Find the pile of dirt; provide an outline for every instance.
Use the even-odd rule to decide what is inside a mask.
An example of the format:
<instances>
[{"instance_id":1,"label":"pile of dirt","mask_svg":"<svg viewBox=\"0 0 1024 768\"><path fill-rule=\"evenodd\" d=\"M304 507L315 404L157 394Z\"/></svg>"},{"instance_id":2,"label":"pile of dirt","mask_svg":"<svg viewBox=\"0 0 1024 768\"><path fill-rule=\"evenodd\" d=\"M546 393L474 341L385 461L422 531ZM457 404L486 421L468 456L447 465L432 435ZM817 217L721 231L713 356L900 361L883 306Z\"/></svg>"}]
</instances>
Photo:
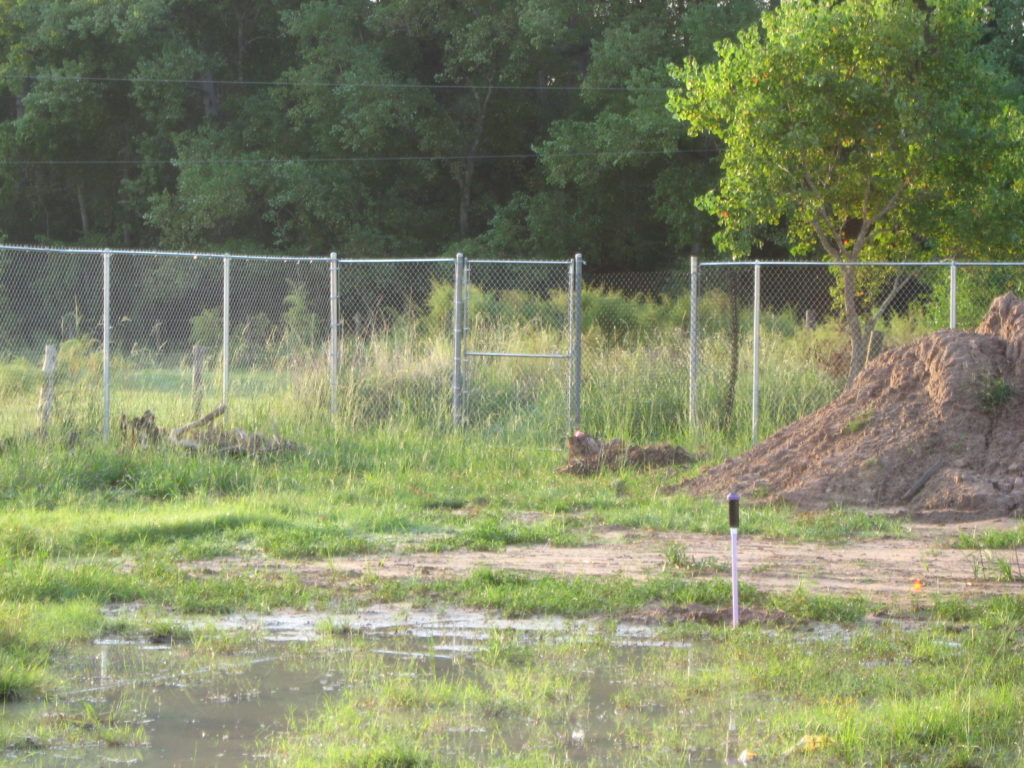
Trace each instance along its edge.
<instances>
[{"instance_id":1,"label":"pile of dirt","mask_svg":"<svg viewBox=\"0 0 1024 768\"><path fill-rule=\"evenodd\" d=\"M645 446L627 446L619 437L607 441L588 435L581 431L566 439L569 457L567 464L560 468L559 472L582 476L596 473L606 468L616 469L625 466L641 468L686 465L694 462L694 457L681 447L664 444Z\"/></svg>"},{"instance_id":2,"label":"pile of dirt","mask_svg":"<svg viewBox=\"0 0 1024 768\"><path fill-rule=\"evenodd\" d=\"M949 513L953 517L985 518L1024 514L1024 409L1020 408L1024 384L1024 301L1009 293L994 300L986 316L975 331L942 330L876 357L833 403L783 429L744 454L709 469L676 488L695 495L714 496L736 491L752 500L781 500L809 510L841 505L874 508L901 508L910 512Z\"/></svg>"}]
</instances>

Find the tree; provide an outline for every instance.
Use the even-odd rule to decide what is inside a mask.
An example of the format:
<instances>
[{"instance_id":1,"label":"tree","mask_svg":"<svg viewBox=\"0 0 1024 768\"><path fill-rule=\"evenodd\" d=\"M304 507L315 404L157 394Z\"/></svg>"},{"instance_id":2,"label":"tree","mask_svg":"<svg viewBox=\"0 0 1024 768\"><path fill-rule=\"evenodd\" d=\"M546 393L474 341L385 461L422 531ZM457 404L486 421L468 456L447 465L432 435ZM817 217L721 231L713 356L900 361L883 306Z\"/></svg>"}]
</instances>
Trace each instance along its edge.
<instances>
[{"instance_id":1,"label":"tree","mask_svg":"<svg viewBox=\"0 0 1024 768\"><path fill-rule=\"evenodd\" d=\"M535 46L565 51L576 66L567 70L555 84L579 87L579 96L570 100L565 92L559 96L569 107L564 115L556 115L534 148L543 161L530 186L517 191L508 204L497 210L492 225L481 241L490 249L521 255L584 251L588 265L600 271L676 267L683 253L699 252L711 240L712 220L692 206L693 197L713 184L718 177L717 160L707 139L693 140L681 135L671 116L663 110L664 91L672 85L666 65L686 53L705 61L713 53L712 44L755 21L766 3L761 0L737 0L727 3L685 2L673 3L621 2L584 3L577 0L530 0L521 21Z\"/></svg>"},{"instance_id":2,"label":"tree","mask_svg":"<svg viewBox=\"0 0 1024 768\"><path fill-rule=\"evenodd\" d=\"M669 110L688 123L691 134L710 133L722 139L722 178L717 188L697 199L697 206L718 217L717 247L736 258L749 254L763 226L783 225L793 252L819 254L838 264L844 319L851 342L850 384L863 365L872 328L900 285L898 281L877 308L865 312L857 293L858 263L950 254L959 259L1020 251L1019 205L1022 192L1020 114L1012 107L1013 80L981 43L986 10L981 0L936 0L934 8L908 0L847 0L840 2L793 0L762 16L761 22L717 46L718 61L704 66L691 59L671 71L685 87L669 93Z\"/></svg>"}]
</instances>

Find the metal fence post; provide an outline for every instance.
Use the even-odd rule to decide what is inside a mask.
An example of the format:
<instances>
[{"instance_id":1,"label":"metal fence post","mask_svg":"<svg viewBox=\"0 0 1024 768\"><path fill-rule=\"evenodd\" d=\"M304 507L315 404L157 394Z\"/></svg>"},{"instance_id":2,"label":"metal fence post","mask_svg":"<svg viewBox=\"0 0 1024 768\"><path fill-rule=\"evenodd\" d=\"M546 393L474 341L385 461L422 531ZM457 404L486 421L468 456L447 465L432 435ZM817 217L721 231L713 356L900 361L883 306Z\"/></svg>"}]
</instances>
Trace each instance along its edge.
<instances>
[{"instance_id":1,"label":"metal fence post","mask_svg":"<svg viewBox=\"0 0 1024 768\"><path fill-rule=\"evenodd\" d=\"M949 312L949 328L955 330L957 326L957 263L953 260L950 264Z\"/></svg>"},{"instance_id":2,"label":"metal fence post","mask_svg":"<svg viewBox=\"0 0 1024 768\"><path fill-rule=\"evenodd\" d=\"M337 253L333 251L330 255L330 331L329 368L330 412L333 416L337 411L337 392L339 359L338 354L338 268Z\"/></svg>"},{"instance_id":3,"label":"metal fence post","mask_svg":"<svg viewBox=\"0 0 1024 768\"><path fill-rule=\"evenodd\" d=\"M760 261L754 261L753 307L753 349L752 372L752 441L755 445L759 440L760 396L760 329L761 307L761 265Z\"/></svg>"},{"instance_id":4,"label":"metal fence post","mask_svg":"<svg viewBox=\"0 0 1024 768\"><path fill-rule=\"evenodd\" d=\"M697 405L698 401L698 313L699 291L699 275L700 271L698 257L690 256L690 317L689 340L689 409L688 418L690 430L696 430L698 423Z\"/></svg>"},{"instance_id":5,"label":"metal fence post","mask_svg":"<svg viewBox=\"0 0 1024 768\"><path fill-rule=\"evenodd\" d=\"M583 261L582 254L577 253L569 265L570 272L569 277L570 292L569 301L569 322L570 344L569 362L570 366L569 385L569 430L570 434L579 429L581 421L582 354L582 273Z\"/></svg>"},{"instance_id":6,"label":"metal fence post","mask_svg":"<svg viewBox=\"0 0 1024 768\"><path fill-rule=\"evenodd\" d=\"M230 330L230 256L223 256L223 284L222 307L222 401L226 407L228 403L229 379L230 364L229 360L230 348L229 340Z\"/></svg>"},{"instance_id":7,"label":"metal fence post","mask_svg":"<svg viewBox=\"0 0 1024 768\"><path fill-rule=\"evenodd\" d=\"M463 392L463 348L465 325L465 303L464 298L465 284L465 258L463 253L457 253L455 263L454 284L453 335L453 368L452 391L452 406L453 422L457 427L463 424L463 404L462 400Z\"/></svg>"},{"instance_id":8,"label":"metal fence post","mask_svg":"<svg viewBox=\"0 0 1024 768\"><path fill-rule=\"evenodd\" d=\"M103 255L103 303L102 336L103 393L103 438L107 441L110 437L111 418L110 409L110 360L111 310L111 254L108 250Z\"/></svg>"}]
</instances>

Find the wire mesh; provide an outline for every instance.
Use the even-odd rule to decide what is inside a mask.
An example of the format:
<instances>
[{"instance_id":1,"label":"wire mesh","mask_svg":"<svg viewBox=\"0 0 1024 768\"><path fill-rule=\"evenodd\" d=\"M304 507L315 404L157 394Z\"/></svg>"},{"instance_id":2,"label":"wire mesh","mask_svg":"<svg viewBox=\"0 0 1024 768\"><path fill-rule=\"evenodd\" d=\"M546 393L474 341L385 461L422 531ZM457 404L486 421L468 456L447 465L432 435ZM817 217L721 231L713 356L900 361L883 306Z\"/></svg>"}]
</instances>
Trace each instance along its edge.
<instances>
[{"instance_id":1,"label":"wire mesh","mask_svg":"<svg viewBox=\"0 0 1024 768\"><path fill-rule=\"evenodd\" d=\"M339 296L337 421L349 430L399 420L439 429L450 424L452 354L453 260L434 262L367 262L343 261L338 264L338 292Z\"/></svg>"},{"instance_id":2,"label":"wire mesh","mask_svg":"<svg viewBox=\"0 0 1024 768\"><path fill-rule=\"evenodd\" d=\"M602 437L619 437L632 442L681 441L688 427L689 315L689 270L662 270L653 272L586 273L583 297L583 325L584 339L583 430Z\"/></svg>"},{"instance_id":3,"label":"wire mesh","mask_svg":"<svg viewBox=\"0 0 1024 768\"><path fill-rule=\"evenodd\" d=\"M22 434L41 427L43 378L42 363L46 346L51 345L60 350L51 389L53 402L47 413L54 420L99 422L103 404L96 395L102 387L102 255L94 253L64 253L42 249L0 251L0 342L4 351L0 371L0 392L5 406L0 411L0 436Z\"/></svg>"},{"instance_id":4,"label":"wire mesh","mask_svg":"<svg viewBox=\"0 0 1024 768\"><path fill-rule=\"evenodd\" d=\"M949 286L950 264L861 264L846 270L820 263L734 263L702 265L699 291L700 347L698 424L737 436L747 434L753 442L830 402L868 361L882 352L950 324ZM755 331L754 314L760 319Z\"/></svg>"},{"instance_id":5,"label":"wire mesh","mask_svg":"<svg viewBox=\"0 0 1024 768\"><path fill-rule=\"evenodd\" d=\"M163 427L182 425L228 400L228 418L238 425L281 432L331 426L351 431L402 420L441 430L452 424L454 259L382 261L340 259L334 262L338 298L332 366L331 259L115 251L110 254L110 415L116 429L119 416L152 410ZM994 297L1009 290L1024 294L1024 264L860 264L850 284L862 345L856 349L841 270L825 263L732 262L701 264L696 291L696 349L691 350L691 276L689 270L594 274L585 269L581 324L583 351L582 429L635 441L757 439L829 402L843 387L858 356L862 361L938 328L976 326ZM97 431L105 419L103 389L104 252L2 245L0 259L0 438L28 434L45 426L70 434ZM565 420L571 347L570 300L572 261L528 263L470 259L464 334L465 422L511 432L525 428L547 436L561 433ZM42 364L48 345L57 353L56 370L48 387ZM693 351L696 406L691 419L689 378Z\"/></svg>"},{"instance_id":6,"label":"wire mesh","mask_svg":"<svg viewBox=\"0 0 1024 768\"><path fill-rule=\"evenodd\" d=\"M462 373L464 397L462 418L469 425L499 418L511 430L545 430L554 437L560 436L567 420L572 372L570 326L573 262L518 262L494 260L468 260L464 344Z\"/></svg>"}]
</instances>

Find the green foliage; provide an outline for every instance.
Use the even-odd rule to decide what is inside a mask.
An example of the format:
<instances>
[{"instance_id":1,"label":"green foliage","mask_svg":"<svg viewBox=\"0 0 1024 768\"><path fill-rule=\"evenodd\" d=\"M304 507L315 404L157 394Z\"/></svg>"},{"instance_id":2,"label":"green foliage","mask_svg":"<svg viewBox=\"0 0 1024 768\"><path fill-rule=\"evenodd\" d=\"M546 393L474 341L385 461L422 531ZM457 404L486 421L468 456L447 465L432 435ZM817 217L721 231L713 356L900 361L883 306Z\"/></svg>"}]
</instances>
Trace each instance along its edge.
<instances>
[{"instance_id":1,"label":"green foliage","mask_svg":"<svg viewBox=\"0 0 1024 768\"><path fill-rule=\"evenodd\" d=\"M1007 165L1015 143L1010 134L1005 72L992 66L977 45L983 21L981 5L973 0L951 0L926 13L904 0L858 1L829 6L807 1L784 4L763 16L760 24L741 33L737 42L720 44L718 62L703 67L694 61L672 71L687 88L672 95L671 109L695 131L711 131L726 140L725 173L719 190L702 198L699 205L718 217L723 230L717 240L724 251L738 255L749 253L751 228L786 220L794 248L822 247L836 260L909 253L915 235L942 247L946 237L970 244L971 252L996 245L991 233L982 241L959 212L964 206L982 218L971 185L990 190L992 164ZM924 73L914 64L926 54L931 64ZM851 232L847 221L870 223Z\"/></svg>"},{"instance_id":2,"label":"green foliage","mask_svg":"<svg viewBox=\"0 0 1024 768\"><path fill-rule=\"evenodd\" d=\"M96 379L101 375L103 362L102 353L99 342L94 338L82 336L69 339L60 344L58 350L58 375L68 381L74 381L80 379Z\"/></svg>"},{"instance_id":3,"label":"green foliage","mask_svg":"<svg viewBox=\"0 0 1024 768\"><path fill-rule=\"evenodd\" d=\"M841 430L841 435L851 435L856 434L870 425L874 419L875 413L873 408L868 408L856 414Z\"/></svg>"},{"instance_id":4,"label":"green foliage","mask_svg":"<svg viewBox=\"0 0 1024 768\"><path fill-rule=\"evenodd\" d=\"M979 405L984 413L994 414L1000 411L1016 398L1018 393L1012 383L997 375L986 375L979 377L977 384L978 391L977 396Z\"/></svg>"},{"instance_id":5,"label":"green foliage","mask_svg":"<svg viewBox=\"0 0 1024 768\"><path fill-rule=\"evenodd\" d=\"M620 343L627 339L634 340L674 328L682 331L689 322L689 296L645 295L628 295L621 291L598 287L585 287L582 292L582 328L584 333L596 331L607 340ZM548 295L516 290L489 292L470 285L467 300L474 326L496 329L514 327L529 329L538 328L559 331L566 327L568 310L566 293L553 292ZM451 283L434 283L427 301L428 313L425 319L425 326L436 331L450 328L454 295Z\"/></svg>"},{"instance_id":6,"label":"green foliage","mask_svg":"<svg viewBox=\"0 0 1024 768\"><path fill-rule=\"evenodd\" d=\"M308 289L304 283L298 283L289 279L287 283L290 289L283 301L285 309L282 315L282 321L284 325L284 341L289 350L293 351L311 346L315 337L317 321L316 316L309 306Z\"/></svg>"},{"instance_id":7,"label":"green foliage","mask_svg":"<svg viewBox=\"0 0 1024 768\"><path fill-rule=\"evenodd\" d=\"M190 339L193 344L204 346L210 349L215 349L220 346L223 336L223 317L221 309L212 307L202 311L199 315L191 317L189 321L191 328Z\"/></svg>"},{"instance_id":8,"label":"green foliage","mask_svg":"<svg viewBox=\"0 0 1024 768\"><path fill-rule=\"evenodd\" d=\"M1020 218L1010 212L1020 207L1022 120L1012 97L1012 75L992 61L979 41L985 30L985 10L980 0L950 0L926 10L907 0L859 0L832 4L802 0L782 4L762 16L760 23L741 32L736 42L720 43L717 61L703 65L692 58L671 71L682 87L670 93L669 108L695 134L712 133L725 143L719 187L697 199L697 206L718 218L715 241L721 251L741 259L760 243L766 228L784 227L793 251L840 261L840 293L853 352L848 382L861 367L874 320L862 317L863 272L854 266L861 261L907 260L937 253L976 258L1020 252Z\"/></svg>"},{"instance_id":9,"label":"green foliage","mask_svg":"<svg viewBox=\"0 0 1024 768\"><path fill-rule=\"evenodd\" d=\"M649 332L656 332L674 327L682 332L689 323L689 296L665 297L628 296L621 292L599 288L585 288L582 295L584 329L597 328L609 340L637 339Z\"/></svg>"},{"instance_id":10,"label":"green foliage","mask_svg":"<svg viewBox=\"0 0 1024 768\"><path fill-rule=\"evenodd\" d=\"M0 396L7 397L13 397L17 395L27 395L38 390L42 380L42 376L39 367L32 365L28 360L18 359L0 365Z\"/></svg>"},{"instance_id":11,"label":"green foliage","mask_svg":"<svg viewBox=\"0 0 1024 768\"><path fill-rule=\"evenodd\" d=\"M1019 268L1011 267L973 267L966 265L957 269L957 321L960 328L971 328L977 326L985 315L994 299L1008 292L1012 292L1019 296L1024 296L1024 279ZM937 292L945 291L948 295L948 275L943 285L938 287ZM935 305L940 302L936 298Z\"/></svg>"}]
</instances>

